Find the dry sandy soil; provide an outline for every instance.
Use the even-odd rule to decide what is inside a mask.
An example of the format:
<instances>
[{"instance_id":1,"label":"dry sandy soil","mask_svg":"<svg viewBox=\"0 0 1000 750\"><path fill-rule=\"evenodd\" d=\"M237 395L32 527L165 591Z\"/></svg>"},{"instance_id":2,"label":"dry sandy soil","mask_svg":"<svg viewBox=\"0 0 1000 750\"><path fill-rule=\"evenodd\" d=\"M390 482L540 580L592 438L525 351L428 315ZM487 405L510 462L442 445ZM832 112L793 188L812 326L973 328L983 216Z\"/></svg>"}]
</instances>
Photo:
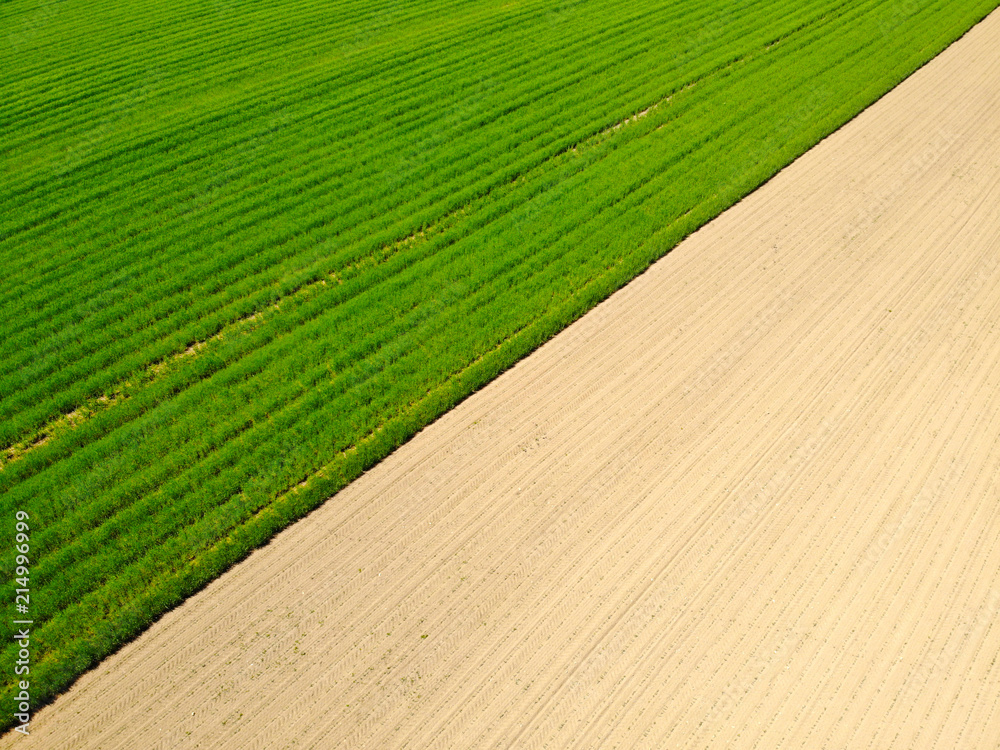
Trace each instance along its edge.
<instances>
[{"instance_id":1,"label":"dry sandy soil","mask_svg":"<svg viewBox=\"0 0 1000 750\"><path fill-rule=\"evenodd\" d=\"M587 748L995 748L1000 744L1000 42L1000 11L874 106L737 206L692 236L635 282L432 426L318 510L169 615L35 716L30 739L8 734L0 746L31 748Z\"/></svg>"}]
</instances>

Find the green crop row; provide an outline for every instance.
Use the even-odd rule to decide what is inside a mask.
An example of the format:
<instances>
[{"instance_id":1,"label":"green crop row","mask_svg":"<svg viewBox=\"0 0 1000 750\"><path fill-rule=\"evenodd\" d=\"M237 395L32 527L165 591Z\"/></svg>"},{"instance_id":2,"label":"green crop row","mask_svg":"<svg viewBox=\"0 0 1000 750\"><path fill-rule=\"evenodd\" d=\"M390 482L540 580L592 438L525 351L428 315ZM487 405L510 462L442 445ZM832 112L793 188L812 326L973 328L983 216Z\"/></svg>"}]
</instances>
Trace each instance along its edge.
<instances>
[{"instance_id":1,"label":"green crop row","mask_svg":"<svg viewBox=\"0 0 1000 750\"><path fill-rule=\"evenodd\" d=\"M102 321L106 323L102 337L94 334L61 347L42 361L33 361L29 368L13 372L4 380L0 390L6 392L7 410L20 413L18 421L11 422L10 429L22 429L20 434L2 436L8 440L15 439L73 403L97 394L112 377L121 377L121 363L115 361L119 352L126 349L151 355L160 353L161 348L149 345L148 339L175 321L166 321L164 326L151 326L149 321L136 320L137 313L128 318L119 318L115 308L97 311L88 322L90 330ZM265 272L280 273L285 267L263 262L261 255L286 250L290 244L305 245L313 251L319 242L324 242L346 224L367 243L369 253L374 249L370 239L375 235L371 226L350 215L337 217L330 227L328 205L307 192L295 191L290 198L298 198L324 225L317 228L314 223L291 222L288 211L281 216L300 232L293 238L263 235L258 231L261 224L257 216L244 215L241 222L254 237L244 246L252 252L249 259ZM161 309L173 305L180 308L180 313L196 320L203 334L206 318L191 306L207 304L204 288L197 290L185 289L181 299L172 298L153 280L143 279L138 282L151 298L164 297L160 302ZM247 276L244 266L223 269L217 265L209 269L198 269L201 277L211 279L216 293L231 299L253 282L257 275ZM185 339L172 345L178 349L189 345L194 337L186 330L182 330ZM96 357L82 359L79 352L85 345L98 352ZM113 334L122 328L137 332L134 338L124 339ZM507 149L503 142L498 153L517 156L517 150ZM532 167L522 161L514 164L513 169L522 170ZM277 202L268 200L269 219L279 209L271 207ZM143 297L137 292L128 298L132 306ZM73 381L79 373L92 379L84 383ZM467 178L475 175L471 167L458 173ZM378 205L377 196L366 196L368 205ZM38 393L50 394L48 402L38 399ZM478 193L486 192L490 186L474 186ZM300 263L301 256L292 256L290 263ZM384 219L389 209L381 209L380 218ZM583 100L584 105L594 100L592 95ZM443 191L443 195L454 198L454 192ZM22 404L32 404L31 410L23 410ZM68 327L64 326L59 334L65 337ZM7 342L16 342L17 336L9 336ZM64 387L71 384L76 388L67 392ZM325 269L326 274L338 270L334 267ZM432 194L425 184L423 195ZM413 206L405 206L404 218ZM136 342L135 337L145 337L147 341ZM465 160L478 158L477 151ZM389 227L390 231L398 233L399 227ZM224 277L228 274L235 275L231 281ZM232 221L227 225L227 231L232 231ZM44 378L46 372L54 374L48 379ZM227 236L226 241L231 242L235 238ZM573 142L570 138L561 147ZM314 279L318 272L311 270Z\"/></svg>"},{"instance_id":2,"label":"green crop row","mask_svg":"<svg viewBox=\"0 0 1000 750\"><path fill-rule=\"evenodd\" d=\"M51 382L39 383L39 373L37 367L32 370L30 379L24 377L24 373L10 376L10 380L23 382L29 380L36 393L41 388L44 392L59 393L58 389ZM58 377L64 382L73 376L73 371L65 368L63 358L53 358L47 363L50 370L59 369ZM11 399L8 393L8 402L11 409L18 407L21 401L28 400L34 401L34 393L23 394L20 399ZM101 340L99 348L104 349L104 356L109 359L113 354L115 350L105 350L105 342ZM126 324L130 330L142 329L142 326L136 326L134 321L121 321L122 324ZM265 238L270 240L271 245L283 246L285 244L278 238ZM218 273L218 268L214 268L210 274L203 274L214 278ZM89 371L96 371L101 369L101 365L90 367ZM125 342L116 339L116 347L122 347ZM79 396L74 394L70 400L78 400ZM88 363L79 363L78 367L83 368ZM248 222L253 226L257 226L256 223ZM117 319L111 318L117 323ZM54 406L50 411L54 410Z\"/></svg>"}]
</instances>

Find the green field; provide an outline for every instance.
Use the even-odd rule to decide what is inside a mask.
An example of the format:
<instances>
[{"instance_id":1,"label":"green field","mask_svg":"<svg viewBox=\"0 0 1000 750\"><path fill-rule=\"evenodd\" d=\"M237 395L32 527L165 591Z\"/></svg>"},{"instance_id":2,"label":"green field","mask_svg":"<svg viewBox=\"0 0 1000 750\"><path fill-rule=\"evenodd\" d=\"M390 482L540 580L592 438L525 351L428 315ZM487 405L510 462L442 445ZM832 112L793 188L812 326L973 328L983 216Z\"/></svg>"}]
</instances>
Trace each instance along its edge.
<instances>
[{"instance_id":1,"label":"green field","mask_svg":"<svg viewBox=\"0 0 1000 750\"><path fill-rule=\"evenodd\" d=\"M0 300L0 444L4 571L15 570L14 513L29 513L33 699L40 704L281 528L307 513L432 420L539 345L902 80L998 5L997 0L785 0L410 1L200 0L104 2L11 0L0 4ZM4 578L3 720L9 727L16 644L12 642L16 580Z\"/></svg>"}]
</instances>

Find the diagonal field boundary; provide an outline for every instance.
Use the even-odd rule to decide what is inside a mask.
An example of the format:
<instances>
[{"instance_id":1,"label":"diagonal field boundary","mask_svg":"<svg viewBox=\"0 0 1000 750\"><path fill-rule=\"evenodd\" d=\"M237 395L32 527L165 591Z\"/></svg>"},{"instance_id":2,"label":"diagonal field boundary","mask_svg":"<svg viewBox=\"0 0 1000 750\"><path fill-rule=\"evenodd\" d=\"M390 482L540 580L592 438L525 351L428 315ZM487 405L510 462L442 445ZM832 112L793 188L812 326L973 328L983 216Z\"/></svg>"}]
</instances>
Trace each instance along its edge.
<instances>
[{"instance_id":1,"label":"diagonal field boundary","mask_svg":"<svg viewBox=\"0 0 1000 750\"><path fill-rule=\"evenodd\" d=\"M924 68L557 337L430 426L328 502L163 618L34 716L30 736L4 735L0 748L539 748L543 747L951 749L996 747L1000 732L1000 484L1000 21L995 12Z\"/></svg>"}]
</instances>

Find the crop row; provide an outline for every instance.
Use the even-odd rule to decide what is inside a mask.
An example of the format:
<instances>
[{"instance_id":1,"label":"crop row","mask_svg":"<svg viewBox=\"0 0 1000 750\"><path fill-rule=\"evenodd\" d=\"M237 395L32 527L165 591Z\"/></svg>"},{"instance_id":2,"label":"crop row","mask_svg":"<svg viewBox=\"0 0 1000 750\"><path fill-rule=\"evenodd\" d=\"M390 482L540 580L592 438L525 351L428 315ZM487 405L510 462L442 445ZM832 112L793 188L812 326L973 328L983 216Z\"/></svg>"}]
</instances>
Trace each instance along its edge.
<instances>
[{"instance_id":1,"label":"crop row","mask_svg":"<svg viewBox=\"0 0 1000 750\"><path fill-rule=\"evenodd\" d=\"M109 347L106 338L94 336L92 340L83 339L75 346L64 347L69 351L60 351L61 356L48 358L44 363L36 363L28 378L24 372L12 372L5 381L4 389L12 388L7 393L9 408L13 410L20 409L23 403L36 402L35 410L30 415L36 415L33 426L54 414L57 409L69 410L73 401L85 397L78 393L66 394L56 403L50 403L47 411L43 411L43 405L37 403L35 396L38 392L59 393L58 382L42 379L46 371L39 371L39 366L47 366L47 372L58 370L57 378L63 383L71 382L74 372L90 373L100 371L116 358L115 346ZM95 313L94 317L98 323L103 322L104 330L113 325L117 328L136 331L140 333L147 330L149 320L144 324L133 319L124 319L116 315L116 308ZM262 240L259 236L250 250L242 253L251 257L250 261L273 271L275 265L259 261L259 255L268 250L283 249L287 243L279 237L269 237L265 235ZM198 269L201 278L211 278L213 283L228 296L233 297L235 290L231 288L229 279L220 278L219 258L216 258L216 265L207 269ZM357 224L357 217L349 214L331 227L323 227L330 233L336 234L338 228L351 221L358 227L356 232L364 237L366 229L370 234L370 226L363 224ZM167 306L168 313L174 311L169 306L169 297L158 286L147 283L147 279L140 278L138 281L151 290L147 293L151 299L168 297L168 299L161 302L161 309ZM314 201L306 200L313 197L300 191L292 191L289 197L293 200L297 197L310 207L312 214L323 216L323 206L318 212L313 206ZM102 358L95 361L80 362L76 352L88 347L90 351L99 350ZM253 215L243 218L249 232L254 232L259 235L259 223ZM194 313L189 308L192 299L190 294L174 303L190 315ZM116 345L120 350L130 347L134 350L139 350L145 345L141 341L138 346L132 346L133 342L116 339ZM297 245L309 244L314 250L317 243L326 240L321 236L317 238L315 232L308 236L309 243L298 240ZM33 391L22 395L20 400L10 398L19 388L30 384ZM246 278L245 265L232 270L241 279ZM525 165L514 163L518 169L530 168L531 164ZM90 385L86 395L94 395L94 386ZM174 346L190 344L190 337L186 340ZM14 336L8 339L13 346L17 342ZM197 289L198 296L204 295L205 289ZM479 187L479 192L484 192L491 186ZM373 249L370 239L368 243L368 253ZM30 414L23 414L21 419L27 419ZM474 150L469 158L477 158ZM304 232L309 232L311 228L307 224ZM324 185L320 184L316 189L321 191ZM232 242L234 238L230 236L225 241ZM200 315L198 319L204 322L204 316ZM73 363L74 366L67 367L67 363ZM65 326L61 332L65 337ZM279 209L269 208L272 212ZM584 105L588 99L582 99ZM506 153L517 153L509 150ZM459 174L470 174L466 171ZM447 207L453 210L456 206ZM292 262L298 262L294 257ZM561 147L565 148L565 141ZM77 284L70 284L71 288Z\"/></svg>"}]
</instances>

